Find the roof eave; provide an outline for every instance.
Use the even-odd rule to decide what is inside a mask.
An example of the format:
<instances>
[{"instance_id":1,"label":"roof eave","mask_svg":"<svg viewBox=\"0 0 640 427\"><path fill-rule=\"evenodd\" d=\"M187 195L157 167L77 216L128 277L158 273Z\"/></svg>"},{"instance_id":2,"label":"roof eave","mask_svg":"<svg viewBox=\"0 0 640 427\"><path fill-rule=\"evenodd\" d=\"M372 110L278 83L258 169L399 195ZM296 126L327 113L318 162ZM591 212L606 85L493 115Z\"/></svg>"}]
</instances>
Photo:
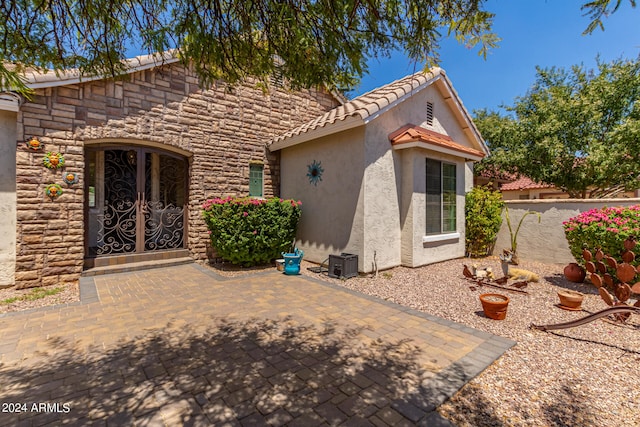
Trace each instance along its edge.
<instances>
[{"instance_id":1,"label":"roof eave","mask_svg":"<svg viewBox=\"0 0 640 427\"><path fill-rule=\"evenodd\" d=\"M273 152L287 148L312 140L338 133L364 125L365 121L358 115L349 116L344 119L332 123L328 123L324 126L316 128L312 130L281 139L268 145L269 152Z\"/></svg>"},{"instance_id":2,"label":"roof eave","mask_svg":"<svg viewBox=\"0 0 640 427\"><path fill-rule=\"evenodd\" d=\"M100 80L104 80L105 76L99 75L83 75L77 70L69 70L58 72L51 69L44 73L36 72L26 73L27 82L26 85L32 89L36 89L63 86ZM127 66L125 74L129 74L157 67L162 65L171 64L179 61L179 59L172 51L168 51L163 54L147 55L138 56L125 61Z\"/></svg>"},{"instance_id":3,"label":"roof eave","mask_svg":"<svg viewBox=\"0 0 640 427\"><path fill-rule=\"evenodd\" d=\"M470 140L475 141L480 150L486 155L490 155L490 151L479 131L475 125L470 115L445 72L444 71L439 75L443 78L440 80L441 84L436 85L440 90L445 101L450 104L452 110L462 124L461 128Z\"/></svg>"},{"instance_id":4,"label":"roof eave","mask_svg":"<svg viewBox=\"0 0 640 427\"><path fill-rule=\"evenodd\" d=\"M420 148L465 159L465 161L472 161L476 162L482 160L484 157L484 155L470 153L465 151L462 151L422 141L416 140L416 141L397 144L392 145L392 148L397 151L399 150L411 148Z\"/></svg>"}]
</instances>

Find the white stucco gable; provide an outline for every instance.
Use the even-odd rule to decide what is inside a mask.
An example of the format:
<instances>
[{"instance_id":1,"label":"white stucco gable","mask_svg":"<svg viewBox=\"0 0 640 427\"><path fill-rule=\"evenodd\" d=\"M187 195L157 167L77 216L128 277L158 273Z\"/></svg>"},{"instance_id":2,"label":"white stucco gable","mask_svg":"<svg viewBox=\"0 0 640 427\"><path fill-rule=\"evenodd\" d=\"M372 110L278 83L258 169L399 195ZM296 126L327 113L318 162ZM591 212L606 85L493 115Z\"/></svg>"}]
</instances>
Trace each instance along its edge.
<instances>
[{"instance_id":1,"label":"white stucco gable","mask_svg":"<svg viewBox=\"0 0 640 427\"><path fill-rule=\"evenodd\" d=\"M489 151L468 113L443 70L435 69L430 72L411 75L356 98L274 139L268 149L281 152L281 196L303 200L303 214L298 235L298 243L311 261L322 262L331 254L348 253L358 254L359 270L365 272L402 265L415 267L464 255L464 196L472 182L472 163L483 158ZM435 165L443 168L439 179L448 180L450 188L439 197L447 198L446 206L441 202L442 211L439 216L446 225L434 231L433 224L427 225L428 211L435 213L426 178ZM312 164L322 165L322 177L313 181L307 179Z\"/></svg>"},{"instance_id":2,"label":"white stucco gable","mask_svg":"<svg viewBox=\"0 0 640 427\"><path fill-rule=\"evenodd\" d=\"M313 120L295 128L275 138L268 146L272 152L367 124L377 119L381 116L404 103L410 103L415 100L415 96L428 89L437 90L440 99L448 108L455 119L460 130L470 142L472 148L488 154L489 150L454 88L445 71L439 68L434 68L428 72L421 72L405 77L357 97ZM436 121L435 131L444 131Z\"/></svg>"}]
</instances>

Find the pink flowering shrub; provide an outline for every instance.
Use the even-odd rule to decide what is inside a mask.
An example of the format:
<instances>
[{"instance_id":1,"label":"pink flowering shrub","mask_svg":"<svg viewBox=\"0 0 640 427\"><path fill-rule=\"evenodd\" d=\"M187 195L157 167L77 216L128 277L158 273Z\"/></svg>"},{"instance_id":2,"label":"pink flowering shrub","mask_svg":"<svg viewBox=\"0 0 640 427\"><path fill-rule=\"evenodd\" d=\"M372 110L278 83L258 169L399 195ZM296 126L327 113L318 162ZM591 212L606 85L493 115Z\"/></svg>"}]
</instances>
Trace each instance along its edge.
<instances>
[{"instance_id":1,"label":"pink flowering shrub","mask_svg":"<svg viewBox=\"0 0 640 427\"><path fill-rule=\"evenodd\" d=\"M281 257L281 252L288 252L296 234L297 228L301 213L301 202L276 198L264 199L227 197L207 200L203 205L203 217L209 229L212 246L220 257L233 263L247 266L264 264Z\"/></svg>"},{"instance_id":2,"label":"pink flowering shrub","mask_svg":"<svg viewBox=\"0 0 640 427\"><path fill-rule=\"evenodd\" d=\"M606 207L599 209L592 209L576 216L563 223L565 234L572 254L578 263L584 264L582 253L584 247L594 250L600 248L605 253L621 261L620 255L624 249L623 242L630 236L640 237L640 205L626 207Z\"/></svg>"}]
</instances>

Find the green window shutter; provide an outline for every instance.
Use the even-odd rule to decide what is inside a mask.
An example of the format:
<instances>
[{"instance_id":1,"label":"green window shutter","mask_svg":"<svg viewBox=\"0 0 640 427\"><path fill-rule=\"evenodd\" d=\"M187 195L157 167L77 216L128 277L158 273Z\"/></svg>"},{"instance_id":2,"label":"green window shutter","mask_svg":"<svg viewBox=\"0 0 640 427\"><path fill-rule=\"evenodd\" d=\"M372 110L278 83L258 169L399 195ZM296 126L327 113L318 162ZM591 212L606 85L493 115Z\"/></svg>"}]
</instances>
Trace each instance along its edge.
<instances>
[{"instance_id":1,"label":"green window shutter","mask_svg":"<svg viewBox=\"0 0 640 427\"><path fill-rule=\"evenodd\" d=\"M254 197L263 197L263 173L264 169L263 165L257 164L250 164L249 183L249 196Z\"/></svg>"}]
</instances>

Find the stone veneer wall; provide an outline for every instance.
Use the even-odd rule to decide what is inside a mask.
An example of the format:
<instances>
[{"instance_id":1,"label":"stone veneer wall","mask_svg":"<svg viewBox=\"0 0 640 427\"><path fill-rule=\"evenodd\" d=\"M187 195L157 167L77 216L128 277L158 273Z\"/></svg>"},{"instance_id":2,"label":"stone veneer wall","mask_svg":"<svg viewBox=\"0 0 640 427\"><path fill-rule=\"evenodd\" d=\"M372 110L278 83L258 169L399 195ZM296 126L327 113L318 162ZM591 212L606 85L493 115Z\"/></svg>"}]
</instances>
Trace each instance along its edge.
<instances>
[{"instance_id":1,"label":"stone veneer wall","mask_svg":"<svg viewBox=\"0 0 640 427\"><path fill-rule=\"evenodd\" d=\"M20 287L54 284L76 280L83 269L84 249L84 142L100 141L152 143L175 147L190 152L188 247L193 257L199 259L207 257L208 234L200 215L201 204L208 198L227 195L238 196L248 195L250 161L264 161L265 195L277 195L279 187L279 158L267 152L266 144L271 138L313 118L336 106L338 101L324 90L289 91L276 89L267 94L250 83L231 88L222 82L207 90L200 89L195 75L180 65L174 64L134 73L124 80L103 80L38 89L33 100L24 104L18 115L17 138L17 203L16 284ZM52 182L62 183L62 171L54 172L44 168L42 162L44 153L26 151L23 141L35 135L45 144L45 152L56 151L64 154L66 171L79 173L80 182L70 189L64 186L64 194L53 202L44 195L45 185Z\"/></svg>"}]
</instances>

